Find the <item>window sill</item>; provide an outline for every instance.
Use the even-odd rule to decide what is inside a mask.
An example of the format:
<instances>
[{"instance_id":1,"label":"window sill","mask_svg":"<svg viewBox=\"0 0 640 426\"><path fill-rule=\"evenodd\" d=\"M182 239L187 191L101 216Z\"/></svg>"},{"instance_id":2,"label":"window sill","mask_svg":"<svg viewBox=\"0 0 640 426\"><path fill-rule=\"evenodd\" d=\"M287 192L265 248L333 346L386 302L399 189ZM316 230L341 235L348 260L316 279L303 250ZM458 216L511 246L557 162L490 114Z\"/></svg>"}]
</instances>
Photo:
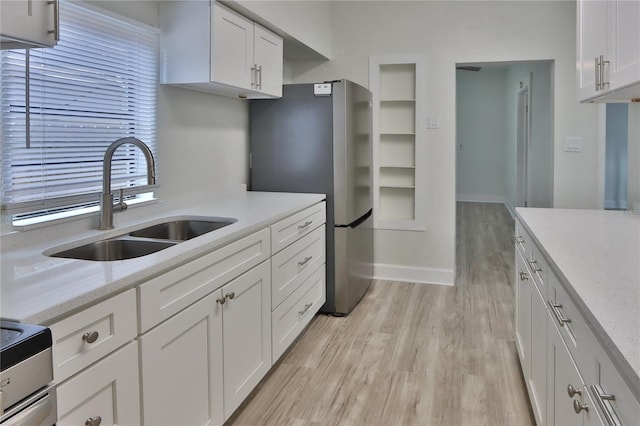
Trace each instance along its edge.
<instances>
[{"instance_id":1,"label":"window sill","mask_svg":"<svg viewBox=\"0 0 640 426\"><path fill-rule=\"evenodd\" d=\"M88 218L96 214L100 210L99 206L93 206L75 210L47 215L26 219L17 220L12 222L12 229L15 231L24 231L41 228L49 226ZM127 201L127 209L135 208L155 204L160 201L156 198L146 198Z\"/></svg>"}]
</instances>

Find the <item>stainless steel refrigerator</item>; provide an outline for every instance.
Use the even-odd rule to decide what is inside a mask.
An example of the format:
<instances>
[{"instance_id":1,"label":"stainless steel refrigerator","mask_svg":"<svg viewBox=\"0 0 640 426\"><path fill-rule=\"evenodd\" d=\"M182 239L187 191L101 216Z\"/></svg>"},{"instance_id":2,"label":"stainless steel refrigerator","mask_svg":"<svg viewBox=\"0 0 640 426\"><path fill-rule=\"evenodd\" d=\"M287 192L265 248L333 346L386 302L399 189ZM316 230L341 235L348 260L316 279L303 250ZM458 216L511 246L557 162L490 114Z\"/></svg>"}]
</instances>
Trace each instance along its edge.
<instances>
[{"instance_id":1,"label":"stainless steel refrigerator","mask_svg":"<svg viewBox=\"0 0 640 426\"><path fill-rule=\"evenodd\" d=\"M371 93L365 88L346 79L318 84L284 85L281 99L250 101L250 190L261 191L324 193L327 197L326 252L327 300L321 311L337 314L347 314L355 307L369 288L373 273L373 231L371 177Z\"/></svg>"}]
</instances>

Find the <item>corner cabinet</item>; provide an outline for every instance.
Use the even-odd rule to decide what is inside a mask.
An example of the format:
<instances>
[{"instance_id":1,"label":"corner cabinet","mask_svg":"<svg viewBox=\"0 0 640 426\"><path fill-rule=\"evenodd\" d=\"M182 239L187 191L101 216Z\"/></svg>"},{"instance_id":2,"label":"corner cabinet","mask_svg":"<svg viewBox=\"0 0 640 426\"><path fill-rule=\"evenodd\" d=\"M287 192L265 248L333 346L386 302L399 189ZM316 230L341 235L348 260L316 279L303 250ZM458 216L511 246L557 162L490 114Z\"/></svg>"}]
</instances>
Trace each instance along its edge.
<instances>
[{"instance_id":1,"label":"corner cabinet","mask_svg":"<svg viewBox=\"0 0 640 426\"><path fill-rule=\"evenodd\" d=\"M59 21L58 16L59 0L2 0L0 4L0 49L15 49L41 47L54 47L59 37Z\"/></svg>"},{"instance_id":2,"label":"corner cabinet","mask_svg":"<svg viewBox=\"0 0 640 426\"><path fill-rule=\"evenodd\" d=\"M373 182L374 220L376 228L385 229L424 230L424 197L417 196L424 193L424 131L418 124L420 117L424 116L422 107L424 92L424 61L420 56L384 58L370 57L370 87L373 97Z\"/></svg>"},{"instance_id":3,"label":"corner cabinet","mask_svg":"<svg viewBox=\"0 0 640 426\"><path fill-rule=\"evenodd\" d=\"M577 86L578 100L591 102L626 101L640 98L640 17L640 2L624 0L578 0L577 5Z\"/></svg>"},{"instance_id":4,"label":"corner cabinet","mask_svg":"<svg viewBox=\"0 0 640 426\"><path fill-rule=\"evenodd\" d=\"M283 39L278 35L268 30L230 9L214 1L190 0L186 1L160 1L160 21L161 83L175 85L194 90L227 96L252 99L259 98L276 98L282 96L283 62Z\"/></svg>"}]
</instances>

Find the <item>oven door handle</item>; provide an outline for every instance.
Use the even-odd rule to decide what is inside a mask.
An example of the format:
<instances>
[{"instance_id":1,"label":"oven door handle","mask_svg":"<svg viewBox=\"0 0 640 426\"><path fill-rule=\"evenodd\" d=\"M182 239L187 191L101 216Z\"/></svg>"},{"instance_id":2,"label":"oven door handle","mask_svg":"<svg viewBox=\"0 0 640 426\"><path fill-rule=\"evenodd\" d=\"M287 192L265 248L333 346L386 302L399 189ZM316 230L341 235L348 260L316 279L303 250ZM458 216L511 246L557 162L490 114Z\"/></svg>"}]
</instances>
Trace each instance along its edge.
<instances>
[{"instance_id":1,"label":"oven door handle","mask_svg":"<svg viewBox=\"0 0 640 426\"><path fill-rule=\"evenodd\" d=\"M32 402L22 409L2 422L2 426L33 425L39 425L48 424L47 421L53 413L53 417L57 415L56 408L56 399L52 393L45 393L45 396L34 402Z\"/></svg>"}]
</instances>

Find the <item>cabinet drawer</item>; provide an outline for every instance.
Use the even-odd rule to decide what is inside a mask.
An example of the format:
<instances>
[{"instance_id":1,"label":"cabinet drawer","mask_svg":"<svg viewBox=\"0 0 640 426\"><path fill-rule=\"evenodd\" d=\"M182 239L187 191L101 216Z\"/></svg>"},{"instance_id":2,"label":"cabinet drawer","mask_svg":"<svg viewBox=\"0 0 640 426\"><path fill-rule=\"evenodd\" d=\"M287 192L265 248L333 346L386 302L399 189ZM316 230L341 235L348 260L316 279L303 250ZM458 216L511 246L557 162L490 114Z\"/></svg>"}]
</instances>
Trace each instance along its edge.
<instances>
[{"instance_id":1,"label":"cabinet drawer","mask_svg":"<svg viewBox=\"0 0 640 426\"><path fill-rule=\"evenodd\" d=\"M527 263L533 277L533 280L541 294L545 297L547 296L547 286L548 265L537 246L530 244L530 254L527 259Z\"/></svg>"},{"instance_id":2,"label":"cabinet drawer","mask_svg":"<svg viewBox=\"0 0 640 426\"><path fill-rule=\"evenodd\" d=\"M140 424L138 351L136 341L129 344L57 387L58 415L58 425L76 425L91 424L91 418L97 423L97 418L100 418L100 425L131 425Z\"/></svg>"},{"instance_id":3,"label":"cabinet drawer","mask_svg":"<svg viewBox=\"0 0 640 426\"><path fill-rule=\"evenodd\" d=\"M113 351L136 337L136 296L134 288L75 314L50 326L53 338L53 355L54 381L59 383Z\"/></svg>"},{"instance_id":4,"label":"cabinet drawer","mask_svg":"<svg viewBox=\"0 0 640 426\"><path fill-rule=\"evenodd\" d=\"M325 263L325 226L323 225L275 255L272 259L272 291L271 304L273 310L303 283L320 265Z\"/></svg>"},{"instance_id":5,"label":"cabinet drawer","mask_svg":"<svg viewBox=\"0 0 640 426\"><path fill-rule=\"evenodd\" d=\"M197 301L222 285L270 257L270 233L269 228L260 231L225 246L149 281L138 287L140 308L140 333L144 332Z\"/></svg>"},{"instance_id":6,"label":"cabinet drawer","mask_svg":"<svg viewBox=\"0 0 640 426\"><path fill-rule=\"evenodd\" d=\"M326 299L325 278L325 267L323 265L276 309L272 314L273 362L274 364L287 349L310 321L324 303Z\"/></svg>"},{"instance_id":7,"label":"cabinet drawer","mask_svg":"<svg viewBox=\"0 0 640 426\"><path fill-rule=\"evenodd\" d=\"M271 248L273 255L292 243L301 237L311 232L326 221L326 203L322 202L308 208L284 219L271 226L271 230L272 244Z\"/></svg>"},{"instance_id":8,"label":"cabinet drawer","mask_svg":"<svg viewBox=\"0 0 640 426\"><path fill-rule=\"evenodd\" d=\"M589 386L589 390L597 408L598 408L604 420L609 416L619 419L619 424L626 425L638 424L640 420L640 404L624 381L611 361L603 351L600 346L596 356L599 373L599 380L593 382L600 386ZM612 400L601 397L606 394L611 395L616 399ZM593 355L593 350L589 352ZM605 423L606 424L616 424L614 423Z\"/></svg>"},{"instance_id":9,"label":"cabinet drawer","mask_svg":"<svg viewBox=\"0 0 640 426\"><path fill-rule=\"evenodd\" d=\"M522 255L525 259L530 257L531 252L530 249L533 244L528 234L519 220L516 220L515 225L515 234L514 236L515 240L515 244L518 250Z\"/></svg>"}]
</instances>

